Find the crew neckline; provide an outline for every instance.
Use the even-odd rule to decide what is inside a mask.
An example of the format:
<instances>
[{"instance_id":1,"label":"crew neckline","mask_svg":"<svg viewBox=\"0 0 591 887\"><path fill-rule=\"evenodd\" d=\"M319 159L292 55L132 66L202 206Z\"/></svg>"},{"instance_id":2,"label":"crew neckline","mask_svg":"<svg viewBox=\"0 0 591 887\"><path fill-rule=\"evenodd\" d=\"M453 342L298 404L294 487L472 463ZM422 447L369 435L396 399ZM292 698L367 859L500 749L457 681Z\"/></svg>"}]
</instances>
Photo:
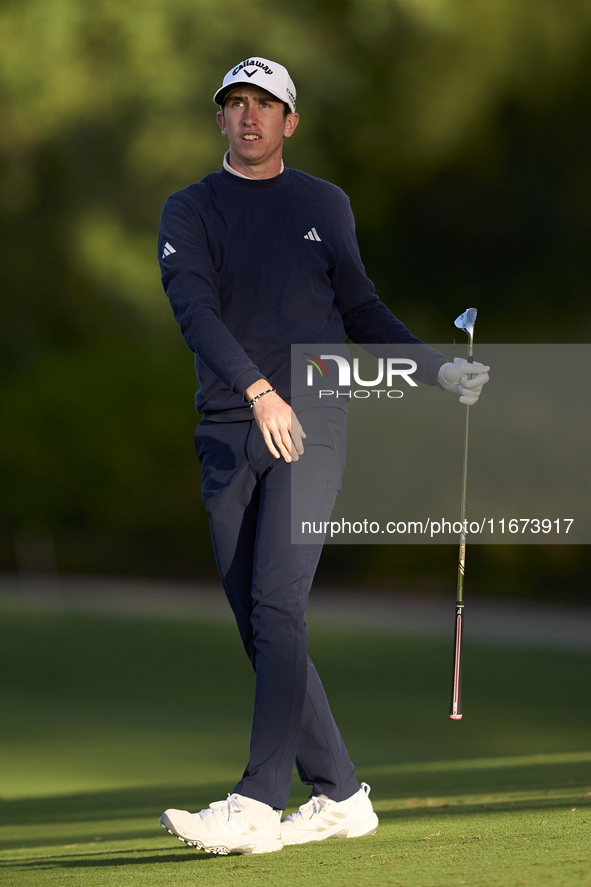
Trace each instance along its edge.
<instances>
[{"instance_id":1,"label":"crew neckline","mask_svg":"<svg viewBox=\"0 0 591 887\"><path fill-rule=\"evenodd\" d=\"M255 179L255 177L251 177L244 174L232 168L229 161L229 157L230 151L228 150L225 154L223 160L223 168L230 173L235 176L239 178L251 181L255 180L260 181L260 179ZM281 161L281 167L280 174L285 170L285 165L283 159Z\"/></svg>"},{"instance_id":2,"label":"crew neckline","mask_svg":"<svg viewBox=\"0 0 591 887\"><path fill-rule=\"evenodd\" d=\"M288 181L290 171L286 166L281 173L274 177L266 179L250 179L242 176L238 176L228 170L223 166L220 172L222 179L225 183L242 190L272 190L283 186Z\"/></svg>"}]
</instances>

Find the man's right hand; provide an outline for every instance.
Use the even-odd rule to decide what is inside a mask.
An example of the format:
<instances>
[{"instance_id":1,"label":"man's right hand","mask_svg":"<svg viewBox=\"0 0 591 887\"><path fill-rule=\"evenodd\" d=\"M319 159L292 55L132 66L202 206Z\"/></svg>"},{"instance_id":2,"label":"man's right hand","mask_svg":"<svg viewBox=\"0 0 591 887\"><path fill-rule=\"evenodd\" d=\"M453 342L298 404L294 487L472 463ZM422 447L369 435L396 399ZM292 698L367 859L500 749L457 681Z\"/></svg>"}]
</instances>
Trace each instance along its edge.
<instances>
[{"instance_id":1,"label":"man's right hand","mask_svg":"<svg viewBox=\"0 0 591 887\"><path fill-rule=\"evenodd\" d=\"M471 406L478 401L483 385L489 381L488 371L490 367L477 362L469 362L461 358L455 358L453 363L445 363L439 368L438 381L443 389L460 395L460 402Z\"/></svg>"},{"instance_id":2,"label":"man's right hand","mask_svg":"<svg viewBox=\"0 0 591 887\"><path fill-rule=\"evenodd\" d=\"M271 392L262 396L252 408L254 418L264 438L266 445L273 456L278 459L283 457L286 462L297 461L304 451L302 438L306 436L295 414L289 405L275 392ZM245 399L249 401L258 394L270 387L268 382L262 380L249 387L245 393Z\"/></svg>"}]
</instances>

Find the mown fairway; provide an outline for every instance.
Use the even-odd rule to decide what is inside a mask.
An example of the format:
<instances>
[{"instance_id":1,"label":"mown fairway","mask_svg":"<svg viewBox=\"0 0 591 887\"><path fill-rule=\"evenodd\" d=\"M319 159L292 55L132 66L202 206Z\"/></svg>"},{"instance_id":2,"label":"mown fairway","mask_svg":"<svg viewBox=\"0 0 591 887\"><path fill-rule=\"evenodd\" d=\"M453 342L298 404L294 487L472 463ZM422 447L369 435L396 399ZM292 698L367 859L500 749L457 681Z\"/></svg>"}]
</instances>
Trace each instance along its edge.
<instances>
[{"instance_id":1,"label":"mown fairway","mask_svg":"<svg viewBox=\"0 0 591 887\"><path fill-rule=\"evenodd\" d=\"M212 885L398 885L414 887L557 885L591 887L591 707L589 703L590 654L465 645L464 720L456 724L448 719L452 632L448 642L400 639L393 634L311 631L311 650L361 778L369 782L381 825L376 837L288 848L276 855L218 858L192 852L159 829L158 815L170 805L196 810L224 797L238 778L246 758L254 681L234 628L227 624L12 610L2 614L0 656L2 680L2 775L0 883L9 887L59 885ZM294 780L293 808L307 798Z\"/></svg>"}]
</instances>

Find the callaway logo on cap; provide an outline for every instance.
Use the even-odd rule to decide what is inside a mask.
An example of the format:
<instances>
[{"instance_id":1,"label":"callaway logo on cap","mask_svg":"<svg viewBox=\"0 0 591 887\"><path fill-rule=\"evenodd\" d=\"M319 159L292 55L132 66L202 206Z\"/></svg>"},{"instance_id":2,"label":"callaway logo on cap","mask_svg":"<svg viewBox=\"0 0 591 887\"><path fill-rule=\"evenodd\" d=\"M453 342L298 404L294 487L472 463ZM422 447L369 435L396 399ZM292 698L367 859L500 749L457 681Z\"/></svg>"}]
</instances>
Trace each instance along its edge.
<instances>
[{"instance_id":1,"label":"callaway logo on cap","mask_svg":"<svg viewBox=\"0 0 591 887\"><path fill-rule=\"evenodd\" d=\"M253 84L263 88L276 97L287 104L293 113L296 108L296 90L286 68L276 63L260 57L254 57L245 60L229 71L224 78L222 86L213 97L214 102L222 106L227 94L240 84Z\"/></svg>"}]
</instances>

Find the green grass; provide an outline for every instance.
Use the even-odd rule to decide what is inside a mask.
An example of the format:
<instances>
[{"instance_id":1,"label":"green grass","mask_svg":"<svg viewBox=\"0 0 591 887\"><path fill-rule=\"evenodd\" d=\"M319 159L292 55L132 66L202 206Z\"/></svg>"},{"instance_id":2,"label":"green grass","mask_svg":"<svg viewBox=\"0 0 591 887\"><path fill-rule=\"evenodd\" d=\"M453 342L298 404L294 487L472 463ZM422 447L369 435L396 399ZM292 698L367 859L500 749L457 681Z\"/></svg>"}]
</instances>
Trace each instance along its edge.
<instances>
[{"instance_id":1,"label":"green grass","mask_svg":"<svg viewBox=\"0 0 591 887\"><path fill-rule=\"evenodd\" d=\"M311 650L361 778L369 782L381 825L374 838L326 842L261 856L217 858L189 850L158 828L158 814L169 805L196 810L226 795L240 776L247 752L254 680L234 629L227 625L57 613L5 612L0 622L1 721L0 884L7 887L129 885L280 885L446 887L463 883L474 887L557 885L591 887L591 709L588 692L591 654L465 645L464 720L456 724L448 719L451 660L451 625L449 642L390 637L382 634L311 631ZM291 810L307 798L295 779Z\"/></svg>"}]
</instances>

